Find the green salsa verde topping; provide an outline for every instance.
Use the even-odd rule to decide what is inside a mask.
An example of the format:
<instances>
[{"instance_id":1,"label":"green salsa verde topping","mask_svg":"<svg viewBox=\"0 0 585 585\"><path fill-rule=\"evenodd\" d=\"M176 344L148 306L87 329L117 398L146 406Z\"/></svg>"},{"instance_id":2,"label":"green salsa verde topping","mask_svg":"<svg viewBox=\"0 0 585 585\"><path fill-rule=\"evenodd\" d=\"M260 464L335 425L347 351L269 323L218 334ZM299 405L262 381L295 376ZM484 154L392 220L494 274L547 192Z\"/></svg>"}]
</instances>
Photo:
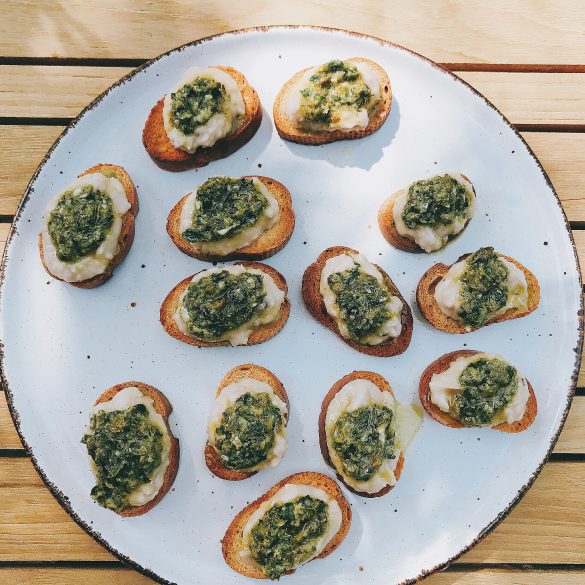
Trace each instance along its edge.
<instances>
[{"instance_id":1,"label":"green salsa verde topping","mask_svg":"<svg viewBox=\"0 0 585 585\"><path fill-rule=\"evenodd\" d=\"M87 186L64 192L51 212L48 218L47 229L56 250L57 257L60 261L73 263L95 252L105 239L114 221L114 212L111 197L104 192L91 186Z\"/></svg>"},{"instance_id":2,"label":"green salsa verde topping","mask_svg":"<svg viewBox=\"0 0 585 585\"><path fill-rule=\"evenodd\" d=\"M433 227L447 225L464 218L469 207L471 194L459 181L446 174L414 182L408 189L407 201L402 214L402 219L407 227L411 229L422 227Z\"/></svg>"},{"instance_id":3,"label":"green salsa verde topping","mask_svg":"<svg viewBox=\"0 0 585 585\"><path fill-rule=\"evenodd\" d=\"M182 237L191 243L200 242L210 242L232 237L240 233L257 222L268 204L267 198L262 194L252 179L245 178L215 177L209 179L197 189L196 198L196 205L193 212L192 226L183 232Z\"/></svg>"},{"instance_id":4,"label":"green salsa verde topping","mask_svg":"<svg viewBox=\"0 0 585 585\"><path fill-rule=\"evenodd\" d=\"M200 76L187 83L175 92L171 93L171 100L170 117L173 125L186 135L192 135L197 128L207 123L214 114L224 111L227 96L226 89L221 83L209 77Z\"/></svg>"},{"instance_id":5,"label":"green salsa verde topping","mask_svg":"<svg viewBox=\"0 0 585 585\"><path fill-rule=\"evenodd\" d=\"M96 486L92 488L91 495L101 506L117 511L128 505L128 495L138 487L150 481L153 473L161 464L163 448L163 432L150 421L147 407L143 404L137 404L126 410L118 410L110 412L100 411L92 415L90 422L90 430L82 439L95 465L96 473Z\"/></svg>"},{"instance_id":6,"label":"green salsa verde topping","mask_svg":"<svg viewBox=\"0 0 585 585\"><path fill-rule=\"evenodd\" d=\"M474 327L480 327L500 309L506 305L508 297L508 277L509 271L492 247L484 247L472 254L465 260L466 266L461 278L461 287L459 293L461 304L458 314L465 323Z\"/></svg>"},{"instance_id":7,"label":"green salsa verde topping","mask_svg":"<svg viewBox=\"0 0 585 585\"><path fill-rule=\"evenodd\" d=\"M359 481L367 481L372 478L385 460L394 458L395 434L392 427L393 413L387 406L369 405L345 412L336 420L331 435L333 447L341 460L344 474Z\"/></svg>"},{"instance_id":8,"label":"green salsa verde topping","mask_svg":"<svg viewBox=\"0 0 585 585\"><path fill-rule=\"evenodd\" d=\"M222 414L220 423L215 430L215 447L224 465L233 469L247 469L255 466L266 460L275 443L276 435L281 431L283 424L281 410L273 404L271 397L268 392L254 393L247 392L238 398L233 405L225 409Z\"/></svg>"},{"instance_id":9,"label":"green salsa verde topping","mask_svg":"<svg viewBox=\"0 0 585 585\"><path fill-rule=\"evenodd\" d=\"M189 331L194 337L215 339L219 338L226 333L239 327L248 321L264 307L263 302L266 295L262 276L256 273L246 272L239 274L232 274L226 270L222 270L203 277L199 280L190 284L183 299L183 304L189 317L187 325Z\"/></svg>"},{"instance_id":10,"label":"green salsa verde topping","mask_svg":"<svg viewBox=\"0 0 585 585\"><path fill-rule=\"evenodd\" d=\"M453 396L451 408L453 414L460 422L469 427L487 425L491 423L499 412L509 404L516 395L518 388L519 379L517 370L509 364L499 359L482 358L469 364L462 372L459 378L459 382L463 391Z\"/></svg>"},{"instance_id":11,"label":"green salsa verde topping","mask_svg":"<svg viewBox=\"0 0 585 585\"><path fill-rule=\"evenodd\" d=\"M355 65L341 60L333 60L318 68L309 79L309 86L301 90L300 112L304 125L326 127L336 120L340 110L352 109L357 111L365 108L371 110L376 104L373 100L372 92Z\"/></svg>"},{"instance_id":12,"label":"green salsa verde topping","mask_svg":"<svg viewBox=\"0 0 585 585\"><path fill-rule=\"evenodd\" d=\"M388 304L391 296L389 290L371 275L363 272L356 266L355 268L332 274L327 279L328 284L335 296L336 303L339 308L341 320L346 324L350 338L358 342L369 335L376 333L385 322L392 317Z\"/></svg>"},{"instance_id":13,"label":"green salsa verde topping","mask_svg":"<svg viewBox=\"0 0 585 585\"><path fill-rule=\"evenodd\" d=\"M301 496L288 502L272 506L250 531L249 548L253 559L261 565L266 576L270 579L279 579L283 574L315 556L317 549L317 542L325 533L328 527L328 505L323 500L307 496Z\"/></svg>"}]
</instances>

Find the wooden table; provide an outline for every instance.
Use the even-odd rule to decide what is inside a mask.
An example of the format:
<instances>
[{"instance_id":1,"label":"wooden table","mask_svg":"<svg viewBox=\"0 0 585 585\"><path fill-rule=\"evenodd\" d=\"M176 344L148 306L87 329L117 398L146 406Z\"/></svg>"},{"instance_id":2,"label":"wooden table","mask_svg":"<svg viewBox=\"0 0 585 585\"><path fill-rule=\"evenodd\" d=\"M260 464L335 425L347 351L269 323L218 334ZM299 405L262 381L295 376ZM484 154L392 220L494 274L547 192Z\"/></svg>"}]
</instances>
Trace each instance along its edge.
<instances>
[{"instance_id":1,"label":"wooden table","mask_svg":"<svg viewBox=\"0 0 585 585\"><path fill-rule=\"evenodd\" d=\"M133 67L173 47L201 37L238 28L276 23L313 24L352 29L394 41L440 62L484 93L520 130L547 170L561 199L585 267L585 7L581 1L465 1L432 0L427 2L334 0L284 2L255 0L240 2L210 1L62 0L29 1L3 0L0 6L0 244L3 248L9 225L28 180L52 142L87 103ZM551 459L525 498L492 534L443 573L428 578L429 585L525 584L542 585L585 583L585 373L583 369L569 417ZM152 582L124 566L82 531L58 505L35 472L17 437L3 395L0 399L0 583L88 584L139 584Z\"/></svg>"}]
</instances>

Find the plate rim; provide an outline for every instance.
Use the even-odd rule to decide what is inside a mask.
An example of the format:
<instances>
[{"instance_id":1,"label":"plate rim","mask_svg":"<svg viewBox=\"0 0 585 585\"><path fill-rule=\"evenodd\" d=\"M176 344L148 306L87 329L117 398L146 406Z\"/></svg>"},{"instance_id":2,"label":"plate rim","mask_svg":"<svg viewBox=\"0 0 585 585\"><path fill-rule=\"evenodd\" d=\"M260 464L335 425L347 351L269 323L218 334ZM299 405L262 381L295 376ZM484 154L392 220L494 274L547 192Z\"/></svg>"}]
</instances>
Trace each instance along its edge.
<instances>
[{"instance_id":1,"label":"plate rim","mask_svg":"<svg viewBox=\"0 0 585 585\"><path fill-rule=\"evenodd\" d=\"M442 65L419 53L401 45L376 36L341 28L317 25L276 24L241 28L199 38L166 51L136 67L112 84L89 103L65 128L48 150L29 181L16 211L7 236L0 266L0 299L2 295L10 244L17 230L17 225L34 188L38 176L60 142L78 123L87 113L97 107L112 90L127 83L139 73L164 57L221 37L234 36L248 33L269 32L276 30L303 30L322 31L326 33L341 33L354 37L376 42L382 46L398 49L426 62L436 69L462 84L494 111L518 138L534 161L555 198L562 215L573 252L580 291L584 291L576 245L568 219L559 197L548 175L536 155L517 129L497 107L472 85ZM579 297L577 345L573 349L576 355L567 396L567 400L558 430L551 440L547 452L526 483L518 491L507 506L456 554L428 569L421 570L417 576L402 581L395 585L408 585L419 581L436 572L444 569L479 543L507 517L528 491L546 464L556 444L566 421L576 389L581 362L584 339L584 294ZM80 518L71 505L68 497L51 481L37 460L20 427L20 415L13 402L13 397L4 368L4 340L0 340L0 385L4 391L11 417L26 454L45 485L66 513L92 538L121 561L139 573L163 585L176 585L118 550L97 530ZM3 316L0 310L0 323Z\"/></svg>"}]
</instances>

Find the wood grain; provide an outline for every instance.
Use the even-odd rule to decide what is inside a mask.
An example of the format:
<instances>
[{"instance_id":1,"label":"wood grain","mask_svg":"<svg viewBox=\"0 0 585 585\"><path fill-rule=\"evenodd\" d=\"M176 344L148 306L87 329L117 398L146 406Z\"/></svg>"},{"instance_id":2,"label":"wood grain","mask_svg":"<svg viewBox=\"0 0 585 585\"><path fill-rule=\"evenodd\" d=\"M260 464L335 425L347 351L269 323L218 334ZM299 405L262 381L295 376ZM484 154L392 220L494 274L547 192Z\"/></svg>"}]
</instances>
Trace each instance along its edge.
<instances>
[{"instance_id":1,"label":"wood grain","mask_svg":"<svg viewBox=\"0 0 585 585\"><path fill-rule=\"evenodd\" d=\"M574 505L585 497L585 465L578 463L548 463L530 490L508 519L474 549L461 558L461 562L473 563L585 563L585 507ZM24 458L0 458L0 526L0 561L31 561L112 560L112 556L73 523L45 487L28 459Z\"/></svg>"},{"instance_id":2,"label":"wood grain","mask_svg":"<svg viewBox=\"0 0 585 585\"><path fill-rule=\"evenodd\" d=\"M0 582L11 583L22 585L77 585L81 582L85 585L151 585L154 581L120 565L114 568L21 568L0 568ZM456 570L435 574L423 581L425 585L567 585L582 585L585 580L585 571L578 570L568 571L539 571L527 569L513 570L484 568L470 572L466 570L460 570ZM362 571L367 573L368 567L355 567L356 575Z\"/></svg>"},{"instance_id":3,"label":"wood grain","mask_svg":"<svg viewBox=\"0 0 585 585\"><path fill-rule=\"evenodd\" d=\"M326 25L359 31L388 39L422 53L439 62L546 63L579 64L583 62L584 47L585 12L578 1L539 2L537 10L530 0L453 3L449 0L428 0L414 3L410 0L387 2L364 0L358 4L353 0L299 0L293 3L253 0L243 3L200 0L195 6L187 0L168 0L164 2L142 2L138 0L50 0L31 2L5 0L0 5L0 55L23 57L53 56L81 58L148 58L187 42L209 35L240 28L277 23Z\"/></svg>"},{"instance_id":4,"label":"wood grain","mask_svg":"<svg viewBox=\"0 0 585 585\"><path fill-rule=\"evenodd\" d=\"M29 66L5 65L0 67L0 117L28 117L73 118L99 94L132 69L119 67L55 66ZM455 72L463 79L475 87L491 101L515 124L585 124L585 74L577 74L485 72Z\"/></svg>"},{"instance_id":5,"label":"wood grain","mask_svg":"<svg viewBox=\"0 0 585 585\"><path fill-rule=\"evenodd\" d=\"M585 222L585 133L569 133L525 132L523 136L539 158L555 187L570 221ZM30 178L50 146L63 130L63 127L10 125L2 127L0 133L0 215L9 215L14 214ZM26 141L22 139L23 135L27 137Z\"/></svg>"}]
</instances>

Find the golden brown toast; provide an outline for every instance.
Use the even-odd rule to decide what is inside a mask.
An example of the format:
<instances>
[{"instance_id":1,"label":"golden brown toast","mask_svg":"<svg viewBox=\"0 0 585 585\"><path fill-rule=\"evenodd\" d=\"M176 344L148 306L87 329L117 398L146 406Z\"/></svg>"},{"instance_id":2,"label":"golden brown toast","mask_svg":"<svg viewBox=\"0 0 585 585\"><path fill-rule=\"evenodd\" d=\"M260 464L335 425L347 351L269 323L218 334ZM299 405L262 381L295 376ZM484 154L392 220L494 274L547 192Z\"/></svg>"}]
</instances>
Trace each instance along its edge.
<instances>
[{"instance_id":1,"label":"golden brown toast","mask_svg":"<svg viewBox=\"0 0 585 585\"><path fill-rule=\"evenodd\" d=\"M341 333L335 320L327 312L320 290L320 283L321 273L327 260L346 252L354 254L359 252L350 248L342 246L336 246L327 249L320 254L316 261L305 270L302 281L302 293L305 304L312 316L323 325L332 331L344 342L354 349L366 354L381 357L389 357L403 353L408 348L412 336L413 322L412 311L386 272L376 265L382 274L389 289L392 293L400 298L403 303L402 318L402 329L400 335L396 338L391 338L378 345L362 345L344 337Z\"/></svg>"},{"instance_id":2,"label":"golden brown toast","mask_svg":"<svg viewBox=\"0 0 585 585\"><path fill-rule=\"evenodd\" d=\"M325 426L327 411L331 402L337 393L347 384L353 380L360 379L365 379L370 381L376 385L381 391L387 392L394 396L393 392L387 380L380 375L376 373L368 371L355 371L340 379L335 383L324 397L321 408L318 421L319 441L321 452L326 463L336 471L337 478L352 492L365 497L379 497L384 495L393 489L394 485L388 485L377 492L373 493L365 492L360 492L351 486L347 484L343 476L338 472L331 459L328 446ZM397 482L400 478L404 463L404 454L401 450L394 473Z\"/></svg>"},{"instance_id":3,"label":"golden brown toast","mask_svg":"<svg viewBox=\"0 0 585 585\"><path fill-rule=\"evenodd\" d=\"M253 242L228 254L222 255L204 252L183 238L181 232L181 214L182 208L189 194L182 198L170 212L167 222L167 232L177 247L186 254L200 260L209 262L235 260L262 260L275 254L283 248L289 241L295 226L295 214L292 207L292 201L290 193L283 184L269 177L257 176L247 176L243 178L256 178L262 182L278 202L280 209L280 218L274 225L264 232Z\"/></svg>"},{"instance_id":4,"label":"golden brown toast","mask_svg":"<svg viewBox=\"0 0 585 585\"><path fill-rule=\"evenodd\" d=\"M460 350L448 353L438 358L429 365L422 374L419 386L419 395L422 405L428 414L435 420L446 426L454 428L465 428L463 424L458 420L442 410L431 401L430 390L430 382L433 375L446 371L450 366L452 362L461 357L466 357L474 355L481 352L474 350ZM537 414L537 403L534 391L529 381L527 381L529 392L530 393L525 412L522 419L513 423L502 423L490 428L504 432L511 433L516 433L527 429L534 421Z\"/></svg>"},{"instance_id":5,"label":"golden brown toast","mask_svg":"<svg viewBox=\"0 0 585 585\"><path fill-rule=\"evenodd\" d=\"M234 78L241 93L245 107L244 117L240 125L233 133L218 141L210 148L199 148L193 153L189 153L174 146L168 137L164 126L163 115L164 96L153 107L148 117L143 130L142 139L144 147L152 159L159 167L169 171L182 171L193 168L205 166L211 162L228 156L239 149L251 139L259 128L262 117L262 108L257 93L250 85L242 73L230 67L216 66L215 68L222 70Z\"/></svg>"},{"instance_id":6,"label":"golden brown toast","mask_svg":"<svg viewBox=\"0 0 585 585\"><path fill-rule=\"evenodd\" d=\"M154 403L155 410L162 416L168 431L171 442L169 456L169 463L166 469L162 487L154 498L142 506L128 506L116 512L120 515L126 517L132 517L144 514L157 505L170 489L175 479L179 465L179 441L173 434L168 421L172 408L167 398L157 389L149 385L139 382L131 381L116 385L106 391L96 400L95 404L106 402L110 400L119 392L125 388L130 387L137 387L143 394L152 398Z\"/></svg>"},{"instance_id":7,"label":"golden brown toast","mask_svg":"<svg viewBox=\"0 0 585 585\"><path fill-rule=\"evenodd\" d=\"M118 239L119 245L118 251L108 266L105 272L86 280L75 282L69 282L67 283L79 288L93 288L101 285L111 278L114 270L124 259L129 251L134 240L135 226L135 218L139 209L139 205L136 190L128 174L123 167L111 164L98 164L83 172L79 177L93 173L100 173L109 178L114 177L118 179L124 188L127 199L131 206L123 217L121 231ZM46 271L54 278L58 280L62 280L51 273L47 267L44 260L43 251L42 234L39 237L39 248L42 264Z\"/></svg>"},{"instance_id":8,"label":"golden brown toast","mask_svg":"<svg viewBox=\"0 0 585 585\"><path fill-rule=\"evenodd\" d=\"M298 72L281 88L274 103L273 112L275 125L280 137L288 141L311 145L319 145L342 140L358 139L370 135L381 127L389 115L392 101L392 95L390 81L385 70L375 62L364 58L351 58L346 60L353 63L366 63L372 67L379 78L381 90L380 101L375 112L371 115L367 126L359 130L346 131L338 130L334 131L310 132L299 129L289 119L285 111L285 101L288 94L310 67Z\"/></svg>"},{"instance_id":9,"label":"golden brown toast","mask_svg":"<svg viewBox=\"0 0 585 585\"><path fill-rule=\"evenodd\" d=\"M265 264L257 262L238 262L237 264L260 270L272 277L277 286L285 293L285 298L282 304L279 314L275 320L259 327L251 332L246 345L253 345L265 342L275 336L284 326L290 314L290 302L286 296L288 289L285 279L277 270ZM175 321L174 316L177 309L181 293L188 288L194 275L191 275L180 282L169 292L160 309L160 321L167 333L183 342L199 347L207 347L230 346L229 341L208 342L186 335L180 330Z\"/></svg>"},{"instance_id":10,"label":"golden brown toast","mask_svg":"<svg viewBox=\"0 0 585 585\"><path fill-rule=\"evenodd\" d=\"M288 414L290 409L289 400L284 387L278 378L270 370L254 364L243 364L235 367L228 371L220 383L216 392L216 399L220 395L223 389L227 386L245 378L252 378L269 384L277 395L281 398L286 405L287 409L285 417L285 425L288 420ZM233 481L245 479L254 475L258 471L251 471L251 472L229 468L224 465L214 448L207 442L204 449L205 461L210 471L215 475L223 479Z\"/></svg>"},{"instance_id":11,"label":"golden brown toast","mask_svg":"<svg viewBox=\"0 0 585 585\"><path fill-rule=\"evenodd\" d=\"M245 576L257 579L266 579L262 568L250 557L246 557L239 554L244 550L243 539L243 529L251 515L262 503L268 500L281 488L287 484L309 485L321 489L335 498L340 507L342 514L342 522L339 530L329 543L315 559L326 557L338 547L345 538L350 528L352 513L349 505L336 482L327 476L317 472L300 472L285 478L263 495L238 513L228 528L221 542L223 555L226 562L232 569Z\"/></svg>"}]
</instances>

